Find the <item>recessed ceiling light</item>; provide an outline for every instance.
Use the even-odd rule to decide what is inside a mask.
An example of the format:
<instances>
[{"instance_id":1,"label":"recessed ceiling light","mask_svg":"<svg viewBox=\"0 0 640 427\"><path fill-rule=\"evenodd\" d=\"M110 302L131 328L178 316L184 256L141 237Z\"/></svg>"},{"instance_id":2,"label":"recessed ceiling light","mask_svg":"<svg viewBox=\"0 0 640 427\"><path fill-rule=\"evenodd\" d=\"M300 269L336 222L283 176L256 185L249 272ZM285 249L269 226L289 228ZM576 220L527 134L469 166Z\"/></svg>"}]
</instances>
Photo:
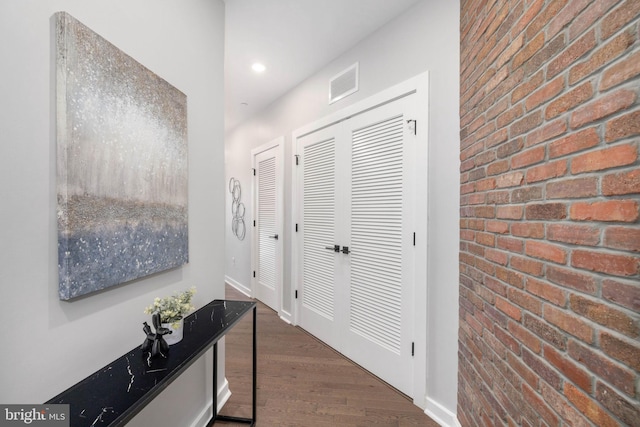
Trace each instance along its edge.
<instances>
[{"instance_id":1,"label":"recessed ceiling light","mask_svg":"<svg viewBox=\"0 0 640 427\"><path fill-rule=\"evenodd\" d=\"M266 69L265 65L264 65L260 63L254 63L252 66L253 71L257 73L261 73L265 71Z\"/></svg>"}]
</instances>

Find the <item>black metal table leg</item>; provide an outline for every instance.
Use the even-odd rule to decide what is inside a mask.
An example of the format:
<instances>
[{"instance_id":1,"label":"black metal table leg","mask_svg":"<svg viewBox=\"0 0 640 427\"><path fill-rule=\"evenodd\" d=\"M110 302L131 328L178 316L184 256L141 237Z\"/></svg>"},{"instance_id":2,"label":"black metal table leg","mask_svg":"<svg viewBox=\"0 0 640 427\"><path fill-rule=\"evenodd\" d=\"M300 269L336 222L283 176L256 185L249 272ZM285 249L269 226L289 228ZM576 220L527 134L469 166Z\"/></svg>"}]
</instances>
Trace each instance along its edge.
<instances>
[{"instance_id":1,"label":"black metal table leg","mask_svg":"<svg viewBox=\"0 0 640 427\"><path fill-rule=\"evenodd\" d=\"M220 415L217 414L217 362L218 358L217 349L217 341L214 345L213 378L213 418L207 423L207 427L212 426L217 421L226 421L252 425L252 427L256 425L257 403L257 333L256 329L257 319L257 307L253 307L253 330L252 345L253 345L252 354L252 418L244 418Z\"/></svg>"},{"instance_id":2,"label":"black metal table leg","mask_svg":"<svg viewBox=\"0 0 640 427\"><path fill-rule=\"evenodd\" d=\"M256 325L257 309L257 305L253 309L253 393L252 400L253 398L252 407L252 414L253 424L254 426L256 421L257 393L257 336Z\"/></svg>"},{"instance_id":3,"label":"black metal table leg","mask_svg":"<svg viewBox=\"0 0 640 427\"><path fill-rule=\"evenodd\" d=\"M213 415L212 419L215 423L215 419L217 418L217 395L218 391L217 384L217 377L218 355L218 343L216 342L213 347L213 392L213 409L212 407Z\"/></svg>"}]
</instances>

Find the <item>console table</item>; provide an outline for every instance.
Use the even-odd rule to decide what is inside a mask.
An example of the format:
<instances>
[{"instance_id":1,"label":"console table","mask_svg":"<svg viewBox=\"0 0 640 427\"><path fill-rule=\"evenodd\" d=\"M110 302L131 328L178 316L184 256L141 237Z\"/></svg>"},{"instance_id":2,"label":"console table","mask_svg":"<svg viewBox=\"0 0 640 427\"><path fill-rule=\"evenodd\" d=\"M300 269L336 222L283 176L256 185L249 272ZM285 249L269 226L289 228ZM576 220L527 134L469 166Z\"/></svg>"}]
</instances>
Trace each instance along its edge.
<instances>
[{"instance_id":1,"label":"console table","mask_svg":"<svg viewBox=\"0 0 640 427\"><path fill-rule=\"evenodd\" d=\"M184 336L182 341L170 347L168 357L151 359L149 352L142 352L139 346L94 373L47 402L51 404L70 404L70 427L108 426L110 427L123 426L129 421L197 359L213 346L214 350L213 373L213 416L206 426L212 425L217 420L231 421L255 425L256 413L256 302L246 301L215 300L185 318L184 323ZM221 416L217 412L217 343L230 329L250 311L253 311L253 372L252 419ZM141 342L144 337L141 331Z\"/></svg>"}]
</instances>

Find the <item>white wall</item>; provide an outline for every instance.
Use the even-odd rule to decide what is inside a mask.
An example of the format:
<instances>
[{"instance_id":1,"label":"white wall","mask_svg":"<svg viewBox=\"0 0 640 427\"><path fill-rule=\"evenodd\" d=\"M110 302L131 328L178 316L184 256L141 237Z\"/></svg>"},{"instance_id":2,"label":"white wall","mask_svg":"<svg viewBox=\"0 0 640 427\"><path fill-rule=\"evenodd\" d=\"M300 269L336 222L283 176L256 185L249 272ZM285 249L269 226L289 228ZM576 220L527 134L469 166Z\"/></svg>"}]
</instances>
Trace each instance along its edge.
<instances>
[{"instance_id":1,"label":"white wall","mask_svg":"<svg viewBox=\"0 0 640 427\"><path fill-rule=\"evenodd\" d=\"M67 0L8 0L0 3L0 56L2 60L0 115L0 195L0 241L3 247L0 262L0 324L2 328L0 358L0 403L42 403L142 342L141 323L149 318L142 311L156 296L163 296L195 285L199 289L195 299L197 307L224 295L223 247L220 243L224 236L223 113L224 3L220 0L195 0L177 2L169 0L113 0L105 1ZM57 287L57 247L55 179L55 67L53 62L52 15L58 11L66 11L186 94L188 98L189 145L189 199L190 263L184 266L70 302L59 301ZM210 368L201 360L132 421L131 425L190 425L207 404Z\"/></svg>"},{"instance_id":2,"label":"white wall","mask_svg":"<svg viewBox=\"0 0 640 427\"><path fill-rule=\"evenodd\" d=\"M284 309L289 312L292 304L291 261L291 240L293 228L291 210L292 131L414 76L428 70L430 81L429 183L428 194L429 205L428 306L428 336L431 347L427 369L427 410L446 424L453 424L456 408L457 376L459 196L459 121L458 117L459 81L459 1L443 0L424 0L329 64L258 115L227 133L225 140L225 163L227 180L232 176L241 180L249 225L252 205L249 195L251 186L251 149L279 136L285 136L285 196ZM228 203L226 226L226 275L232 282L251 288L250 247L252 228L248 227L246 239L240 243L230 232L231 217ZM357 61L360 65L360 89L356 94L327 106L328 79Z\"/></svg>"}]
</instances>

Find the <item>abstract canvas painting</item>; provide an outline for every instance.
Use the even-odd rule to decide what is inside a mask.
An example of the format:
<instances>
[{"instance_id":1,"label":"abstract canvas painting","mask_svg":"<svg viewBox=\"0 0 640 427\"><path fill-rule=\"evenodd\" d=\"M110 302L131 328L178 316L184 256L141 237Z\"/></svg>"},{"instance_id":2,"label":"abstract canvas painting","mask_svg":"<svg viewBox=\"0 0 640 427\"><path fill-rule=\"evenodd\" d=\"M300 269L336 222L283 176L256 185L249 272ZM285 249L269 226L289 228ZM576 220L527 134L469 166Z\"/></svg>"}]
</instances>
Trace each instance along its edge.
<instances>
[{"instance_id":1,"label":"abstract canvas painting","mask_svg":"<svg viewBox=\"0 0 640 427\"><path fill-rule=\"evenodd\" d=\"M57 218L58 226L59 299L67 300L188 263L188 215L187 100L184 94L65 12L56 13Z\"/></svg>"}]
</instances>

